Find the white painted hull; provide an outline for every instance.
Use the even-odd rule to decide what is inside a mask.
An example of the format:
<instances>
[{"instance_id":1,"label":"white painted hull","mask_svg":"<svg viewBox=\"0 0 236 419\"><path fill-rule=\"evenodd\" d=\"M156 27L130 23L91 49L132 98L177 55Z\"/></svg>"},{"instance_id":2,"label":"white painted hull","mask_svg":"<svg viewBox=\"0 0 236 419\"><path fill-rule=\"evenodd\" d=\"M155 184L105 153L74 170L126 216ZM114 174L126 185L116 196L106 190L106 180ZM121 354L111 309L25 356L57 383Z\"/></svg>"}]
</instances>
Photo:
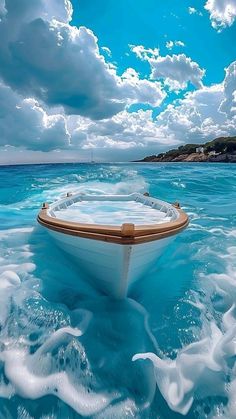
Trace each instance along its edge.
<instances>
[{"instance_id":1,"label":"white painted hull","mask_svg":"<svg viewBox=\"0 0 236 419\"><path fill-rule=\"evenodd\" d=\"M95 287L108 294L116 298L123 298L127 295L130 285L143 277L145 273L149 271L163 252L168 244L175 238L173 236L145 243L132 245L127 245L112 243L69 235L58 232L52 230L48 230L51 236L53 237L60 248L73 257L81 270L86 274L93 283Z\"/></svg>"}]
</instances>

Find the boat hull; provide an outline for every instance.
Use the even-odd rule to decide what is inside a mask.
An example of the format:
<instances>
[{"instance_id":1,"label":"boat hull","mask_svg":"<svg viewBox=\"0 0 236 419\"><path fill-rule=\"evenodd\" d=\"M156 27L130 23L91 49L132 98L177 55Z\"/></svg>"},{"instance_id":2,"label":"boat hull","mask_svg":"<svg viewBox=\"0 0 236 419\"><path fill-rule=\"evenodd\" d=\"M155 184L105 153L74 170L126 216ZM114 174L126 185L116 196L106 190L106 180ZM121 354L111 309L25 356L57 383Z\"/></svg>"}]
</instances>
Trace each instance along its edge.
<instances>
[{"instance_id":1,"label":"boat hull","mask_svg":"<svg viewBox=\"0 0 236 419\"><path fill-rule=\"evenodd\" d=\"M89 279L97 289L116 298L124 298L127 294L131 285L143 277L154 265L165 249L175 237L173 236L141 244L128 244L126 245L90 239L57 232L52 230L48 230L51 235L59 247L72 257L82 272L87 275Z\"/></svg>"}]
</instances>

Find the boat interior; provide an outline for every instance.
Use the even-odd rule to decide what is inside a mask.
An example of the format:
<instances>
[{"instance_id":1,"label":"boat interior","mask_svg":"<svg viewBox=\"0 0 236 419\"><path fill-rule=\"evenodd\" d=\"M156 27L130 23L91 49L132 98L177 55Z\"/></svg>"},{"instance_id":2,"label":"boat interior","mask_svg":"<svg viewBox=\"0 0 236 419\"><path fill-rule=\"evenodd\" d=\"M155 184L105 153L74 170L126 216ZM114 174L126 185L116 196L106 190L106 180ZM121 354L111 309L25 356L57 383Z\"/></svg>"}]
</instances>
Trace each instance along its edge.
<instances>
[{"instance_id":1,"label":"boat interior","mask_svg":"<svg viewBox=\"0 0 236 419\"><path fill-rule=\"evenodd\" d=\"M93 224L105 224L120 225L124 223L133 223L136 225L148 224L147 225L164 223L169 222L178 218L178 212L173 206L162 201L139 194L107 196L102 195L100 196L78 194L66 198L50 206L49 213L52 217L68 221Z\"/></svg>"},{"instance_id":2,"label":"boat interior","mask_svg":"<svg viewBox=\"0 0 236 419\"><path fill-rule=\"evenodd\" d=\"M149 196L136 193L128 195L89 195L81 193L72 194L68 192L66 197L55 202L49 205L45 202L38 216L38 222L45 227L63 234L71 235L121 244L137 244L150 241L162 239L180 232L188 225L188 216L179 207Z\"/></svg>"}]
</instances>

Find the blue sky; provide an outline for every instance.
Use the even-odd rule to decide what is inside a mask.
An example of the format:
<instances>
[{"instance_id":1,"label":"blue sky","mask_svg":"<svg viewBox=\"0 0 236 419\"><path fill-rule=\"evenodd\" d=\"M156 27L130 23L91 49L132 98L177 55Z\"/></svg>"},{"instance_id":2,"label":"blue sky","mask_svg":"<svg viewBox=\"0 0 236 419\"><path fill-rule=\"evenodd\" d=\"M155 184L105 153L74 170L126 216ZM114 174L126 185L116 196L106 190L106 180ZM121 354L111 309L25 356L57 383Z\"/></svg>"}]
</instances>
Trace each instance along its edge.
<instances>
[{"instance_id":1,"label":"blue sky","mask_svg":"<svg viewBox=\"0 0 236 419\"><path fill-rule=\"evenodd\" d=\"M0 0L0 34L2 41L0 48L0 94L1 116L0 163L88 160L92 150L98 161L122 161L139 158L149 154L155 154L184 143L201 143L219 136L236 135L236 65L235 61L236 17L236 0L167 0L163 1L145 0L101 0L97 3L93 0L39 0L34 1Z\"/></svg>"},{"instance_id":2,"label":"blue sky","mask_svg":"<svg viewBox=\"0 0 236 419\"><path fill-rule=\"evenodd\" d=\"M118 73L122 74L127 67L133 67L144 77L148 77L149 71L149 64L139 61L130 50L129 45L143 45L150 48L159 48L162 56L171 52L165 45L169 40L180 40L184 43L185 47L174 46L171 51L177 54L184 53L195 61L199 63L200 67L206 69L206 73L204 77L204 85L209 85L222 82L224 75L224 70L235 58L234 40L236 39L236 25L233 25L225 31L217 32L209 23L209 13L204 9L205 2L197 0L190 1L168 0L163 1L149 0L122 0L118 2L114 0L103 0L96 3L92 0L72 1L74 10L72 24L79 26L83 25L92 29L98 38L100 47L105 46L109 48L112 54L111 58L117 66ZM154 110L154 115L158 115L173 99L184 97L185 89L177 95L170 93L161 106ZM151 107L138 104L130 109L147 109ZM196 12L189 14L189 7L195 8ZM193 87L189 86L188 90L193 90Z\"/></svg>"},{"instance_id":3,"label":"blue sky","mask_svg":"<svg viewBox=\"0 0 236 419\"><path fill-rule=\"evenodd\" d=\"M170 52L166 47L166 42L170 40L181 40L185 43L185 48L174 47L172 51L176 53L183 52L199 63L201 67L207 70L204 82L208 84L221 82L224 77L224 70L235 58L236 24L219 33L209 23L209 13L204 8L205 2L197 0L190 1L168 0L163 1L149 0L122 0L118 2L114 0L104 0L97 2L90 0L73 1L74 11L72 23L79 26L83 25L91 28L98 37L100 45L109 47L112 52L112 58L118 65L118 69L121 73L127 66L134 67L144 75L148 74L148 68L144 65L131 54L127 57L125 54L130 52L128 44L140 44L150 48L160 47L160 53L164 55ZM189 14L189 7L196 8L197 13Z\"/></svg>"}]
</instances>

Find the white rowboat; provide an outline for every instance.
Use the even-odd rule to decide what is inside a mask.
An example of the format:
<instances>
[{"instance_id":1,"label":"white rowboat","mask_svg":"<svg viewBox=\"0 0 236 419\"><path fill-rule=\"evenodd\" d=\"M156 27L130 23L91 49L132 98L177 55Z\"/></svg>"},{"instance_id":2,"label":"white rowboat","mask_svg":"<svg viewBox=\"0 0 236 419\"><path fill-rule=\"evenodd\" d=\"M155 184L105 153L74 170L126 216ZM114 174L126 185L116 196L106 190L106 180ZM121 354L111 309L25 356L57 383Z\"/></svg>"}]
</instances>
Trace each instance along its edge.
<instances>
[{"instance_id":1,"label":"white rowboat","mask_svg":"<svg viewBox=\"0 0 236 419\"><path fill-rule=\"evenodd\" d=\"M188 226L188 216L177 206L151 197L147 194L134 193L129 195L88 195L80 193L72 194L68 193L65 198L57 201L50 205L44 204L38 216L38 222L47 229L50 234L55 240L59 247L74 258L83 272L87 274L97 288L116 298L122 298L126 296L130 285L143 277L146 272L153 266L168 244L174 239L177 234Z\"/></svg>"}]
</instances>

